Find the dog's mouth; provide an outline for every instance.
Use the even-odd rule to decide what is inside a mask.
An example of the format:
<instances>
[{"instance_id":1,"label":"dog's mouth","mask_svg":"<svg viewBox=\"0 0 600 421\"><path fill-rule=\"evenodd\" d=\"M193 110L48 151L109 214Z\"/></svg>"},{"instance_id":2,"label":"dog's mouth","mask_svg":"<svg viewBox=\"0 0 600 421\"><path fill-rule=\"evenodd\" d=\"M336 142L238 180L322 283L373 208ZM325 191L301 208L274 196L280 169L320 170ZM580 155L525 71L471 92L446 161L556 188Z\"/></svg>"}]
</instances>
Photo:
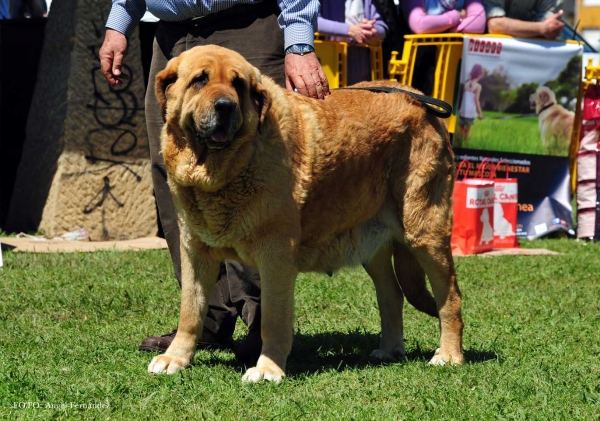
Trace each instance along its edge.
<instances>
[{"instance_id":1,"label":"dog's mouth","mask_svg":"<svg viewBox=\"0 0 600 421\"><path fill-rule=\"evenodd\" d=\"M208 134L207 132L206 134L196 131L196 141L200 142L204 142L209 149L220 150L230 146L231 142L228 134L228 130L223 126L217 126L212 133Z\"/></svg>"},{"instance_id":2,"label":"dog's mouth","mask_svg":"<svg viewBox=\"0 0 600 421\"><path fill-rule=\"evenodd\" d=\"M241 115L233 108L216 112L204 113L200 115L189 115L188 127L192 132L195 137L195 141L198 146L205 144L207 151L218 151L228 148L232 143L241 124Z\"/></svg>"}]
</instances>

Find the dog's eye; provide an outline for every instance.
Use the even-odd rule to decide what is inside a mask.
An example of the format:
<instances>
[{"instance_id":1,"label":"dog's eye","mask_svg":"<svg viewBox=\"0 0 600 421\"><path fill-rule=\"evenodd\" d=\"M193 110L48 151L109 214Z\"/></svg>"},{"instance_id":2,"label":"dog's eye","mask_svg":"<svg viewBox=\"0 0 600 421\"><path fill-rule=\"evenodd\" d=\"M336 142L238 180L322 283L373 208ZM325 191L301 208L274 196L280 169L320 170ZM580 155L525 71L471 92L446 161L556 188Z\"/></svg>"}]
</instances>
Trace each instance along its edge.
<instances>
[{"instance_id":1,"label":"dog's eye","mask_svg":"<svg viewBox=\"0 0 600 421\"><path fill-rule=\"evenodd\" d=\"M245 87L245 83L243 79L237 75L233 78L232 83L232 85L238 94L240 97Z\"/></svg>"},{"instance_id":2,"label":"dog's eye","mask_svg":"<svg viewBox=\"0 0 600 421\"><path fill-rule=\"evenodd\" d=\"M196 85L199 87L201 87L205 85L208 82L209 78L207 73L205 72L203 72L203 73L197 76L192 80L191 84Z\"/></svg>"}]
</instances>

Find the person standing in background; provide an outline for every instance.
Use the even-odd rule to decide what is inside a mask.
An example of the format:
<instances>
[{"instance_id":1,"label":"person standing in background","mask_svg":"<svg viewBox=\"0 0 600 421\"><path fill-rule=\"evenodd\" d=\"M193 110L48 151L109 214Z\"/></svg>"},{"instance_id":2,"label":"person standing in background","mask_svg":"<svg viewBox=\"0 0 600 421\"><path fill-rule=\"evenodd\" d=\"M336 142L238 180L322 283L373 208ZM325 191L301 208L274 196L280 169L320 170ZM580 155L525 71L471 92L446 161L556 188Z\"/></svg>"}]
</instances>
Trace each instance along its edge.
<instances>
[{"instance_id":1,"label":"person standing in background","mask_svg":"<svg viewBox=\"0 0 600 421\"><path fill-rule=\"evenodd\" d=\"M318 31L323 34L335 36L347 37L351 43L361 46L368 44L375 40L384 40L388 31L388 27L379 14L371 0L322 0L318 21ZM347 81L348 85L371 79L370 60L370 53L369 49L349 46L347 53Z\"/></svg>"}]
</instances>

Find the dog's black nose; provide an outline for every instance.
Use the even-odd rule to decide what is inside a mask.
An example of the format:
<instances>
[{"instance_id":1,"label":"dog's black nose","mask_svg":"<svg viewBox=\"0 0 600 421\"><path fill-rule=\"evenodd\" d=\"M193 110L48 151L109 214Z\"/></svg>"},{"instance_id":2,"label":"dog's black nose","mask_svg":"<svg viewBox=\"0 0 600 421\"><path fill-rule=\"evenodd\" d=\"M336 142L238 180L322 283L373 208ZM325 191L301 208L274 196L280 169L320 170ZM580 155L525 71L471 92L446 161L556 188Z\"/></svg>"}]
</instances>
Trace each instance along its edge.
<instances>
[{"instance_id":1,"label":"dog's black nose","mask_svg":"<svg viewBox=\"0 0 600 421\"><path fill-rule=\"evenodd\" d=\"M234 110L236 105L234 101L231 99L227 97L220 97L215 100L214 105L216 111L220 114L226 114L224 115L231 114Z\"/></svg>"}]
</instances>

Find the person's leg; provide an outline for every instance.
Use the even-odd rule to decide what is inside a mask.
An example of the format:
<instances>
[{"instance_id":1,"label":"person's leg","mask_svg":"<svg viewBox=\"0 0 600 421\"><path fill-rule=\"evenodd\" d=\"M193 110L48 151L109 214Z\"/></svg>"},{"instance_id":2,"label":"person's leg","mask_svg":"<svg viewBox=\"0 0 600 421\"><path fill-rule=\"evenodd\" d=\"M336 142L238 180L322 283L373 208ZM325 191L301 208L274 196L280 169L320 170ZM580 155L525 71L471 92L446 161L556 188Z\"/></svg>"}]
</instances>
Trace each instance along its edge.
<instances>
[{"instance_id":1,"label":"person's leg","mask_svg":"<svg viewBox=\"0 0 600 421\"><path fill-rule=\"evenodd\" d=\"M161 131L164 123L162 114L155 94L154 83L157 73L164 69L168 61L172 56L174 47L176 43L173 36L159 23L153 46L153 53L149 75L149 85L146 92L145 109L151 164L151 172L155 197L157 204L159 217L171 257L177 280L181 285L180 253L179 244L179 231L177 217L169 188L167 184L167 176L162 156L160 152L160 141Z\"/></svg>"},{"instance_id":2,"label":"person's leg","mask_svg":"<svg viewBox=\"0 0 600 421\"><path fill-rule=\"evenodd\" d=\"M471 127L472 126L468 125L464 127L466 128L465 129L463 135L463 144L466 144L468 141L470 134Z\"/></svg>"},{"instance_id":3,"label":"person's leg","mask_svg":"<svg viewBox=\"0 0 600 421\"><path fill-rule=\"evenodd\" d=\"M371 68L370 51L368 48L359 46L349 46L347 50L347 85L349 86L364 81L371 81Z\"/></svg>"},{"instance_id":4,"label":"person's leg","mask_svg":"<svg viewBox=\"0 0 600 421\"><path fill-rule=\"evenodd\" d=\"M471 118L466 121L465 128L463 135L463 143L467 143L469 141L469 137L471 134L471 127L474 124L475 120L474 118Z\"/></svg>"},{"instance_id":5,"label":"person's leg","mask_svg":"<svg viewBox=\"0 0 600 421\"><path fill-rule=\"evenodd\" d=\"M155 93L154 83L157 73L164 69L169 59L178 55L186 49L186 31L166 28L163 24L159 22L153 46L153 52L149 77L149 84L146 94L145 110L151 162L151 172L155 196L160 220L171 257L176 277L181 286L181 266L178 222L170 191L167 184L167 177L163 159L160 153L160 138L162 127L164 123ZM205 327L202 340L198 346L233 349L232 330L226 337L220 331L221 324L226 325L225 331L229 331L229 326L234 325L237 317L237 309L228 307L223 301L224 294L218 283L211 297L212 313L209 309L209 315L213 322L208 322ZM165 351L173 340L175 331L165 335L145 338L139 349L143 351ZM223 265L223 275L219 279L226 278L226 273ZM229 289L226 281L224 288Z\"/></svg>"},{"instance_id":6,"label":"person's leg","mask_svg":"<svg viewBox=\"0 0 600 421\"><path fill-rule=\"evenodd\" d=\"M456 141L454 142L454 146L457 147L461 147L463 142L464 136L465 127L464 125L460 125L457 133L456 134Z\"/></svg>"},{"instance_id":7,"label":"person's leg","mask_svg":"<svg viewBox=\"0 0 600 421\"><path fill-rule=\"evenodd\" d=\"M432 95L435 82L435 73L437 49L437 46L425 46L417 49L412 82L411 86L421 91L426 95Z\"/></svg>"},{"instance_id":8,"label":"person's leg","mask_svg":"<svg viewBox=\"0 0 600 421\"><path fill-rule=\"evenodd\" d=\"M229 288L229 296L231 304L235 308L242 319L248 327L248 333L244 341L239 344L236 351L236 359L246 365L253 366L259 358L262 347L261 330L260 285L260 279L258 271L254 268L234 261L226 261L225 263Z\"/></svg>"},{"instance_id":9,"label":"person's leg","mask_svg":"<svg viewBox=\"0 0 600 421\"><path fill-rule=\"evenodd\" d=\"M233 305L230 296L230 282L227 267L227 262L221 262L220 271L216 286L209 302L209 309L204 324L204 328L220 338L232 338L235 328L237 317L239 313L235 305Z\"/></svg>"}]
</instances>

